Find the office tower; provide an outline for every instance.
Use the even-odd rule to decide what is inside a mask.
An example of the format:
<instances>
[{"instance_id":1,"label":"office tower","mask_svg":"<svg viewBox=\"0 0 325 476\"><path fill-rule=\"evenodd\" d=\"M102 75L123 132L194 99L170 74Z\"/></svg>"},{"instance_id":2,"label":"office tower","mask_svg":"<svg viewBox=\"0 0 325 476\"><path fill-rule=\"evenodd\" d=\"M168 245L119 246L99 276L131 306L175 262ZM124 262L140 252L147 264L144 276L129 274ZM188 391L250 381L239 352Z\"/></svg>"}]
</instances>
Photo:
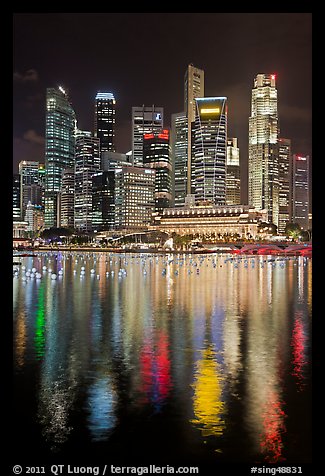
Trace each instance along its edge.
<instances>
[{"instance_id":1,"label":"office tower","mask_svg":"<svg viewBox=\"0 0 325 476\"><path fill-rule=\"evenodd\" d=\"M31 233L33 236L38 235L43 228L44 224L44 211L41 205L37 205L33 204L29 201L26 208L24 219L25 222L27 222L27 226L26 231Z\"/></svg>"},{"instance_id":2,"label":"office tower","mask_svg":"<svg viewBox=\"0 0 325 476\"><path fill-rule=\"evenodd\" d=\"M86 232L92 231L92 176L100 170L100 139L92 137L91 132L85 131L76 131L75 148L75 190L74 225L76 229Z\"/></svg>"},{"instance_id":3,"label":"office tower","mask_svg":"<svg viewBox=\"0 0 325 476\"><path fill-rule=\"evenodd\" d=\"M74 168L67 168L63 170L62 182L62 186L60 198L60 226L66 228L74 228L74 210L75 188L75 179Z\"/></svg>"},{"instance_id":4,"label":"office tower","mask_svg":"<svg viewBox=\"0 0 325 476\"><path fill-rule=\"evenodd\" d=\"M284 234L285 232L286 224L291 221L290 214L290 173L291 151L291 139L279 138L279 156L278 160L279 172L279 217L278 234Z\"/></svg>"},{"instance_id":5,"label":"office tower","mask_svg":"<svg viewBox=\"0 0 325 476\"><path fill-rule=\"evenodd\" d=\"M34 205L42 205L42 188L40 184L39 173L39 161L20 161L19 166L19 170L20 178L21 182L20 187L21 192L20 199L21 200L20 207L22 214L24 218L27 205L30 201Z\"/></svg>"},{"instance_id":6,"label":"office tower","mask_svg":"<svg viewBox=\"0 0 325 476\"><path fill-rule=\"evenodd\" d=\"M115 173L114 169L109 171L101 171L94 174L92 178L92 223L93 229L98 231L114 229L115 225Z\"/></svg>"},{"instance_id":7,"label":"office tower","mask_svg":"<svg viewBox=\"0 0 325 476\"><path fill-rule=\"evenodd\" d=\"M188 126L187 157L188 162L187 167L187 193L190 194L193 192L192 187L192 152L193 148L192 143L192 128L194 125L196 114L196 103L195 98L204 98L204 71L190 64L185 72L184 83L184 98L185 112L187 119Z\"/></svg>"},{"instance_id":8,"label":"office tower","mask_svg":"<svg viewBox=\"0 0 325 476\"><path fill-rule=\"evenodd\" d=\"M117 168L124 166L132 165L132 154L128 153L129 154L124 154L110 151L106 151L102 153L101 154L101 170L105 171L114 170Z\"/></svg>"},{"instance_id":9,"label":"office tower","mask_svg":"<svg viewBox=\"0 0 325 476\"><path fill-rule=\"evenodd\" d=\"M294 154L292 158L292 175L291 173L292 181L292 223L298 223L306 231L309 227L309 160L309 156L305 156Z\"/></svg>"},{"instance_id":10,"label":"office tower","mask_svg":"<svg viewBox=\"0 0 325 476\"><path fill-rule=\"evenodd\" d=\"M146 134L144 134L143 153L143 166L151 168L155 170L155 192L154 196L155 206L155 211L160 212L165 208L171 206L172 197L171 190L172 169L171 162L171 158L169 138L169 129L163 129L161 130Z\"/></svg>"},{"instance_id":11,"label":"office tower","mask_svg":"<svg viewBox=\"0 0 325 476\"><path fill-rule=\"evenodd\" d=\"M132 142L133 162L134 166L143 166L143 138L144 134L152 133L163 128L163 108L154 106L147 107L143 105L139 107L132 107Z\"/></svg>"},{"instance_id":12,"label":"office tower","mask_svg":"<svg viewBox=\"0 0 325 476\"><path fill-rule=\"evenodd\" d=\"M228 138L227 141L227 157L226 180L226 205L236 205L241 204L241 191L240 168L240 160L238 144L237 138Z\"/></svg>"},{"instance_id":13,"label":"office tower","mask_svg":"<svg viewBox=\"0 0 325 476\"><path fill-rule=\"evenodd\" d=\"M155 170L149 168L129 166L116 169L115 174L115 222L116 228L133 230L146 228L151 223L152 215L154 208L155 174Z\"/></svg>"},{"instance_id":14,"label":"office tower","mask_svg":"<svg viewBox=\"0 0 325 476\"><path fill-rule=\"evenodd\" d=\"M41 205L43 209L44 211L45 209L45 181L46 175L45 164L41 163L39 163L38 172L38 182L41 188Z\"/></svg>"},{"instance_id":15,"label":"office tower","mask_svg":"<svg viewBox=\"0 0 325 476\"><path fill-rule=\"evenodd\" d=\"M65 168L74 166L75 142L74 138L75 120L75 113L71 106L67 93L60 86L58 89L48 88L46 98L46 132L45 155L45 227L48 228L57 226L58 214L57 199L62 186L62 173Z\"/></svg>"},{"instance_id":16,"label":"office tower","mask_svg":"<svg viewBox=\"0 0 325 476\"><path fill-rule=\"evenodd\" d=\"M184 112L172 114L171 129L171 146L172 168L173 172L172 177L172 190L173 202L175 207L183 207L185 204L185 198L187 194L188 159L188 146L187 142L188 126L188 121L187 116Z\"/></svg>"},{"instance_id":17,"label":"office tower","mask_svg":"<svg viewBox=\"0 0 325 476\"><path fill-rule=\"evenodd\" d=\"M20 174L13 174L13 201L12 199L13 205L13 221L17 221L21 220L21 215L20 188L21 185L20 180Z\"/></svg>"},{"instance_id":18,"label":"office tower","mask_svg":"<svg viewBox=\"0 0 325 476\"><path fill-rule=\"evenodd\" d=\"M249 199L249 204L260 210L265 208L268 212L268 221L278 226L279 210L279 188L278 165L278 120L276 80L275 75L258 74L254 80L254 86L252 90L251 111L251 115L249 119L249 142L248 175L249 181L248 185Z\"/></svg>"},{"instance_id":19,"label":"office tower","mask_svg":"<svg viewBox=\"0 0 325 476\"><path fill-rule=\"evenodd\" d=\"M115 132L116 110L116 101L113 94L109 92L98 92L95 99L95 111L94 132L94 136L100 140L100 152L109 151L115 151Z\"/></svg>"},{"instance_id":20,"label":"office tower","mask_svg":"<svg viewBox=\"0 0 325 476\"><path fill-rule=\"evenodd\" d=\"M197 109L194 130L194 190L196 202L209 202L215 205L224 205L226 202L226 166L227 144L227 97L212 97L210 98L202 98L196 99Z\"/></svg>"}]
</instances>

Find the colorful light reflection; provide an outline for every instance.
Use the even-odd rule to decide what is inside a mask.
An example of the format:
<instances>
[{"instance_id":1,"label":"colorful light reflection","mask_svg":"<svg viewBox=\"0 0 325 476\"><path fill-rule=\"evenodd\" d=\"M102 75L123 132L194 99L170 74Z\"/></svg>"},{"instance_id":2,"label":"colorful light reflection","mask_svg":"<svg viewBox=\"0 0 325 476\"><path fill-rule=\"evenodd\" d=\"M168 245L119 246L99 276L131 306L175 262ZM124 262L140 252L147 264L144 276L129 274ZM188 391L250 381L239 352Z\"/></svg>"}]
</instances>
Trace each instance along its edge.
<instances>
[{"instance_id":1,"label":"colorful light reflection","mask_svg":"<svg viewBox=\"0 0 325 476\"><path fill-rule=\"evenodd\" d=\"M292 336L291 342L292 350L292 358L293 368L292 375L296 378L299 391L303 390L304 384L304 375L303 371L306 364L305 355L306 338L303 325L302 318L302 312L297 310Z\"/></svg>"},{"instance_id":2,"label":"colorful light reflection","mask_svg":"<svg viewBox=\"0 0 325 476\"><path fill-rule=\"evenodd\" d=\"M225 426L223 415L226 406L222 400L222 381L218 371L218 365L215 352L212 345L202 351L202 358L196 364L195 381L193 385L194 390L193 403L193 407L195 418L190 422L197 425L201 430L203 436L219 436L223 434Z\"/></svg>"},{"instance_id":3,"label":"colorful light reflection","mask_svg":"<svg viewBox=\"0 0 325 476\"><path fill-rule=\"evenodd\" d=\"M35 327L35 334L34 341L35 347L36 357L39 361L43 357L44 353L45 345L45 314L44 291L44 284L42 283L39 289L37 307Z\"/></svg>"},{"instance_id":4,"label":"colorful light reflection","mask_svg":"<svg viewBox=\"0 0 325 476\"><path fill-rule=\"evenodd\" d=\"M282 408L283 404L280 402L279 397L276 391L270 389L262 413L263 434L261 437L261 450L264 455L265 453L265 461L269 463L277 463L286 459L282 456L283 446L282 436L286 429L284 422L286 415Z\"/></svg>"}]
</instances>

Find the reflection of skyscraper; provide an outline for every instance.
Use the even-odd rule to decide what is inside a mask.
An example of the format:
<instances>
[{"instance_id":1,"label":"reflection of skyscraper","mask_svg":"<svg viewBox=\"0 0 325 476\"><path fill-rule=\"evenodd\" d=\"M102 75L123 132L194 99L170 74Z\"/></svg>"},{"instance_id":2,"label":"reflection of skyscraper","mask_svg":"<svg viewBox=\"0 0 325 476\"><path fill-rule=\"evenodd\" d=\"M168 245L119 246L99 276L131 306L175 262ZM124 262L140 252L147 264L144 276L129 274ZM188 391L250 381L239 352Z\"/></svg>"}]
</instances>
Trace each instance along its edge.
<instances>
[{"instance_id":1,"label":"reflection of skyscraper","mask_svg":"<svg viewBox=\"0 0 325 476\"><path fill-rule=\"evenodd\" d=\"M278 122L277 99L277 92L275 80L275 75L258 74L254 80L254 87L252 91L251 111L251 115L249 119L249 159L248 163L249 179L249 205L253 206L257 209L268 209L268 220L278 226L279 202L278 152Z\"/></svg>"},{"instance_id":2,"label":"reflection of skyscraper","mask_svg":"<svg viewBox=\"0 0 325 476\"><path fill-rule=\"evenodd\" d=\"M74 166L74 154L75 150L74 143L75 113L71 106L66 92L60 87L59 89L47 88L46 107L46 133L45 156L45 217L45 227L49 228L57 225L57 221L58 209L57 204L58 194L61 190L62 182L62 173L65 168Z\"/></svg>"},{"instance_id":3,"label":"reflection of skyscraper","mask_svg":"<svg viewBox=\"0 0 325 476\"><path fill-rule=\"evenodd\" d=\"M203 436L222 435L226 426L223 417L225 404L222 400L222 382L218 370L218 365L215 352L212 345L207 348L202 351L202 358L196 364L195 380L193 384L194 391L193 402L193 407L195 418L191 422L198 425L202 432Z\"/></svg>"},{"instance_id":4,"label":"reflection of skyscraper","mask_svg":"<svg viewBox=\"0 0 325 476\"><path fill-rule=\"evenodd\" d=\"M290 172L291 150L291 140L289 139L279 138L279 220L278 231L280 234L284 234L286 225L290 220Z\"/></svg>"},{"instance_id":5,"label":"reflection of skyscraper","mask_svg":"<svg viewBox=\"0 0 325 476\"><path fill-rule=\"evenodd\" d=\"M187 186L188 164L187 156L188 151L187 147L188 121L185 112L172 114L171 137L171 151L173 175L172 173L173 181L172 185L174 205L176 207L181 207L185 205L185 198L187 194Z\"/></svg>"},{"instance_id":6,"label":"reflection of skyscraper","mask_svg":"<svg viewBox=\"0 0 325 476\"><path fill-rule=\"evenodd\" d=\"M202 98L196 99L197 109L194 132L194 192L196 201L209 201L216 205L224 205L226 198L226 165L227 143L227 98L223 97L213 97L211 98Z\"/></svg>"},{"instance_id":7,"label":"reflection of skyscraper","mask_svg":"<svg viewBox=\"0 0 325 476\"><path fill-rule=\"evenodd\" d=\"M294 154L292 160L292 221L299 224L306 231L309 227L309 215L308 217L309 209L309 156L303 156Z\"/></svg>"},{"instance_id":8,"label":"reflection of skyscraper","mask_svg":"<svg viewBox=\"0 0 325 476\"><path fill-rule=\"evenodd\" d=\"M116 101L113 94L109 92L102 93L98 92L95 99L95 115L94 136L100 140L100 152L109 151L115 151L115 123L116 105Z\"/></svg>"},{"instance_id":9,"label":"reflection of skyscraper","mask_svg":"<svg viewBox=\"0 0 325 476\"><path fill-rule=\"evenodd\" d=\"M204 71L189 64L184 79L184 93L185 113L187 117L187 129L188 133L187 148L187 194L192 194L192 180L191 176L192 172L192 166L191 162L192 156L192 125L194 125L196 114L196 105L195 98L204 98Z\"/></svg>"},{"instance_id":10,"label":"reflection of skyscraper","mask_svg":"<svg viewBox=\"0 0 325 476\"><path fill-rule=\"evenodd\" d=\"M236 205L241 204L241 198L240 175L240 170L239 149L237 145L237 138L228 138L227 141L227 161L226 184L226 205Z\"/></svg>"},{"instance_id":11,"label":"reflection of skyscraper","mask_svg":"<svg viewBox=\"0 0 325 476\"><path fill-rule=\"evenodd\" d=\"M154 132L163 128L163 108L152 105L151 107L147 107L143 105L144 106L138 107L132 107L132 144L133 162L134 166L143 166L143 138L144 134L154 133Z\"/></svg>"}]
</instances>

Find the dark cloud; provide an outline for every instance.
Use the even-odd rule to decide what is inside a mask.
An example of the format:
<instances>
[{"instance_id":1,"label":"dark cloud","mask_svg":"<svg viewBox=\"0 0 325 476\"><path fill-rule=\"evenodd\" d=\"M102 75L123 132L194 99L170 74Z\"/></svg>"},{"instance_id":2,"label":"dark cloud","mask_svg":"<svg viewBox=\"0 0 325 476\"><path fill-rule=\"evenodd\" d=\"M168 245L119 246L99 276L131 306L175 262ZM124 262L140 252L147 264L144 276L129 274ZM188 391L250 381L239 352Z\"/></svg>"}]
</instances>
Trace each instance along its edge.
<instances>
[{"instance_id":1,"label":"dark cloud","mask_svg":"<svg viewBox=\"0 0 325 476\"><path fill-rule=\"evenodd\" d=\"M45 138L38 134L37 133L35 130L30 129L24 133L23 138L24 139L29 142L36 144L42 145L45 144Z\"/></svg>"},{"instance_id":2,"label":"dark cloud","mask_svg":"<svg viewBox=\"0 0 325 476\"><path fill-rule=\"evenodd\" d=\"M44 159L45 151L44 142L45 142L43 137L38 135L35 131L29 129L24 135L24 137L14 137L13 142L13 158L18 170L18 165L20 161L24 160L31 161L38 161L44 163Z\"/></svg>"},{"instance_id":3,"label":"dark cloud","mask_svg":"<svg viewBox=\"0 0 325 476\"><path fill-rule=\"evenodd\" d=\"M39 77L38 72L34 69L30 69L22 73L17 72L19 71L14 72L13 76L13 80L16 82L24 83L29 82L35 82L39 81Z\"/></svg>"}]
</instances>

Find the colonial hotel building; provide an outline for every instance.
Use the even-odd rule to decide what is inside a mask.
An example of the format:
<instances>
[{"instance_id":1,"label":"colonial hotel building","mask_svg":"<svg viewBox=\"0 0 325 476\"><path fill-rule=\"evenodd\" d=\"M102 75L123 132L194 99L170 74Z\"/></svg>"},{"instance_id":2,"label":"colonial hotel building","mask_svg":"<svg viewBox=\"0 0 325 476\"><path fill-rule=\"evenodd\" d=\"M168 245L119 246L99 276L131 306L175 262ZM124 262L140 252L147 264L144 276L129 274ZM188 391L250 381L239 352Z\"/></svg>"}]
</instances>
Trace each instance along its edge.
<instances>
[{"instance_id":1,"label":"colonial hotel building","mask_svg":"<svg viewBox=\"0 0 325 476\"><path fill-rule=\"evenodd\" d=\"M154 229L169 233L175 232L180 235L193 234L215 234L215 236L227 234L237 234L242 238L256 238L258 234L258 223L267 221L267 210L261 210L258 211L247 205L219 206L204 204L195 206L191 203L182 208L167 208L163 210L162 214L154 216Z\"/></svg>"}]
</instances>

